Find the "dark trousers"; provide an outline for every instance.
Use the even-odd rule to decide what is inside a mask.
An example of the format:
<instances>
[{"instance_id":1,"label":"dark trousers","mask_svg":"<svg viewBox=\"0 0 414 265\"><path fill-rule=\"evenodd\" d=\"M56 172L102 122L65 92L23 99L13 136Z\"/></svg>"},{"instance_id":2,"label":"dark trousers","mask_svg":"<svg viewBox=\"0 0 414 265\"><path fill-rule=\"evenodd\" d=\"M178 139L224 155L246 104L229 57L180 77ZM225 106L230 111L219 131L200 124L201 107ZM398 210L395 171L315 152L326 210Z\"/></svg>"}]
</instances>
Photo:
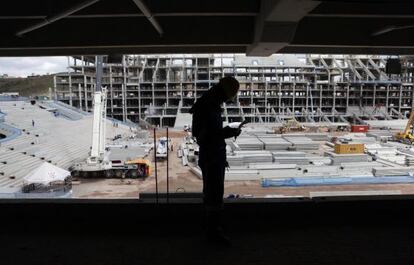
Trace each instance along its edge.
<instances>
[{"instance_id":1,"label":"dark trousers","mask_svg":"<svg viewBox=\"0 0 414 265\"><path fill-rule=\"evenodd\" d=\"M225 169L226 161L226 155L225 150L221 150L213 152L209 152L204 150L204 148L200 148L199 159L198 163L200 167L202 172L203 182L203 187L204 203L207 209L217 210L221 209L223 204L224 186Z\"/></svg>"},{"instance_id":2,"label":"dark trousers","mask_svg":"<svg viewBox=\"0 0 414 265\"><path fill-rule=\"evenodd\" d=\"M206 224L207 233L210 233L216 231L216 229L222 226L223 205L224 185L225 169L226 159L225 154L220 153L215 155L216 156L210 155L204 156L200 149L199 161L199 165L201 169L202 173L203 181L203 194L206 218Z\"/></svg>"},{"instance_id":3,"label":"dark trousers","mask_svg":"<svg viewBox=\"0 0 414 265\"><path fill-rule=\"evenodd\" d=\"M217 208L221 208L223 203L224 185L225 165L213 165L204 165L200 167L202 171L203 179L203 187L204 203L206 207Z\"/></svg>"}]
</instances>

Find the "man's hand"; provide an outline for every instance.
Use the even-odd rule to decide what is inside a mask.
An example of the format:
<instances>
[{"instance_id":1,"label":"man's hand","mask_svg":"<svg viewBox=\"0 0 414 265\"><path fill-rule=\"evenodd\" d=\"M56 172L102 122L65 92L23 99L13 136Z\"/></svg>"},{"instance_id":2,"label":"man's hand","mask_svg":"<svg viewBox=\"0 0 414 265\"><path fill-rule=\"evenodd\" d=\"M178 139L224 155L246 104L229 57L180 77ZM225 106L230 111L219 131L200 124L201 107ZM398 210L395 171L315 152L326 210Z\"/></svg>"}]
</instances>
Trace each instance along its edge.
<instances>
[{"instance_id":1,"label":"man's hand","mask_svg":"<svg viewBox=\"0 0 414 265\"><path fill-rule=\"evenodd\" d=\"M241 133L241 129L240 128L236 128L232 130L234 130L234 137L238 137Z\"/></svg>"},{"instance_id":2,"label":"man's hand","mask_svg":"<svg viewBox=\"0 0 414 265\"><path fill-rule=\"evenodd\" d=\"M228 126L227 126L223 128L225 138L236 137L240 135L241 131L241 129L239 128L232 128Z\"/></svg>"}]
</instances>

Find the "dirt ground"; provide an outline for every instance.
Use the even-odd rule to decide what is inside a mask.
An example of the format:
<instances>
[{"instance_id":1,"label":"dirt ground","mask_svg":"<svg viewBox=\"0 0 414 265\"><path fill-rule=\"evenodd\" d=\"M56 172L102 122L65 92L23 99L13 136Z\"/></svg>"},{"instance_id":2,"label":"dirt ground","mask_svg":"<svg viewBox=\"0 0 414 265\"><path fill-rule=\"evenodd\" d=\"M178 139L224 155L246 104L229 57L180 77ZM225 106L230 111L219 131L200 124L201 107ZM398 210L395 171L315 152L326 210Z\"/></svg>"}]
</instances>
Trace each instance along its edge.
<instances>
[{"instance_id":1,"label":"dirt ground","mask_svg":"<svg viewBox=\"0 0 414 265\"><path fill-rule=\"evenodd\" d=\"M387 194L391 193L396 194L414 194L414 184L387 184L365 185L312 186L313 187L274 187L264 188L260 186L260 181L236 181L225 183L225 196L232 194L237 194L247 197L281 197L298 196L309 197L315 192L362 192L366 191ZM126 179L98 179L80 180L74 183L73 190L73 197L78 198L138 198L141 192L156 192L155 170L152 170L151 176L144 180L140 179L136 180ZM172 131L170 129L169 136L172 140L174 150L169 153L169 193L182 192L202 192L202 181L186 167L182 166L181 159L177 157L178 145L180 145L186 132ZM157 161L158 192L167 192L167 161ZM165 131L157 130L157 138L165 136ZM154 169L155 164L152 151L148 157L151 161ZM319 152L323 151L323 147Z\"/></svg>"}]
</instances>

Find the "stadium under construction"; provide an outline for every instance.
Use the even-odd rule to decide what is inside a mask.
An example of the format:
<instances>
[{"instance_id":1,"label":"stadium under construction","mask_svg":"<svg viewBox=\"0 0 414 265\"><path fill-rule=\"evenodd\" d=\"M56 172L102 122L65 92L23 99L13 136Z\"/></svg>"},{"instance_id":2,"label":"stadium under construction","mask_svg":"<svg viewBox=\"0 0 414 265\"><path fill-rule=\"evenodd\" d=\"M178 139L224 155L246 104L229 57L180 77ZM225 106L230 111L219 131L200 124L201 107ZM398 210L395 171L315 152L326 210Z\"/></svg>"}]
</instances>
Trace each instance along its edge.
<instances>
[{"instance_id":1,"label":"stadium under construction","mask_svg":"<svg viewBox=\"0 0 414 265\"><path fill-rule=\"evenodd\" d=\"M390 56L364 55L309 55L281 54L268 57L250 57L234 54L206 54L176 55L127 55L111 58L104 64L103 85L107 87L107 115L119 120L136 122L143 120L155 125L180 127L189 121L188 110L197 98L222 77L230 75L236 77L242 85L235 105L223 105L225 120L231 122L245 120L259 123L280 122L293 117L302 122L351 122L364 124L366 120L386 120L406 118L409 114L414 103L413 82L414 61L409 57L401 57L402 67L401 75L386 74L386 63ZM91 111L93 94L95 89L95 56L79 56L70 58L68 67L69 71L57 74L54 80L54 98L85 111Z\"/></svg>"}]
</instances>

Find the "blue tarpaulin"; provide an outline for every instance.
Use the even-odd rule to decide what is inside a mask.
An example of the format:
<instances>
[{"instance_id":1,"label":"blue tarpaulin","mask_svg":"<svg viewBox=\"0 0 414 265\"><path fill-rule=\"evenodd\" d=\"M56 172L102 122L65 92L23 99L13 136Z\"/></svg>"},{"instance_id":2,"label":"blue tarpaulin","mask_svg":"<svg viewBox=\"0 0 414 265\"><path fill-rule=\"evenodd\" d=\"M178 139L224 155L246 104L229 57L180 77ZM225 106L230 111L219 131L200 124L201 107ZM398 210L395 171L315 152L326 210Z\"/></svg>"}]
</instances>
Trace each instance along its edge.
<instances>
[{"instance_id":1,"label":"blue tarpaulin","mask_svg":"<svg viewBox=\"0 0 414 265\"><path fill-rule=\"evenodd\" d=\"M262 187L279 187L286 186L290 187L303 186L310 186L333 185L337 185L370 184L386 184L409 183L414 183L414 177L408 176L387 176L385 177L329 177L301 178L292 178L279 180L277 179L262 179Z\"/></svg>"}]
</instances>

